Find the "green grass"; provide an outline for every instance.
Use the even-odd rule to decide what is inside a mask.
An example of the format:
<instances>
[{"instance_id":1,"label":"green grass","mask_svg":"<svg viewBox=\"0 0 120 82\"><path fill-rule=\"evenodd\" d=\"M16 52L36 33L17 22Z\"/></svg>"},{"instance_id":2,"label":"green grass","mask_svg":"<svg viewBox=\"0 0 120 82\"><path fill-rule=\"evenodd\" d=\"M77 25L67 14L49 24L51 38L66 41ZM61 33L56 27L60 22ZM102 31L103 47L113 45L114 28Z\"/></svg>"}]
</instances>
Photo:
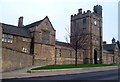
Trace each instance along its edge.
<instances>
[{"instance_id":1,"label":"green grass","mask_svg":"<svg viewBox=\"0 0 120 82\"><path fill-rule=\"evenodd\" d=\"M97 67L110 66L117 66L117 64L79 64L76 66L73 64L67 64L63 65L49 65L41 67L32 68L31 70L41 70L54 69L65 69L68 68L66 69L71 68L82 68L93 67Z\"/></svg>"}]
</instances>

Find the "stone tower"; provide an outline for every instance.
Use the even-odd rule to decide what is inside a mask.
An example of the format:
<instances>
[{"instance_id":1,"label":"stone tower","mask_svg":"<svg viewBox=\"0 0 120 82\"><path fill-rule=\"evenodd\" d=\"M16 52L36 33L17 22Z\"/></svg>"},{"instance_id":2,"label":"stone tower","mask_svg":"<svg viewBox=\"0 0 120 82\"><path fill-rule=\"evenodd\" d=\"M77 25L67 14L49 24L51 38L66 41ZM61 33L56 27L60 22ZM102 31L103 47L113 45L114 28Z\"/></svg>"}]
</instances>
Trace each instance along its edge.
<instances>
[{"instance_id":1,"label":"stone tower","mask_svg":"<svg viewBox=\"0 0 120 82\"><path fill-rule=\"evenodd\" d=\"M85 12L82 12L82 9L79 9L77 14L71 15L71 31L70 42L73 46L77 43L75 42L78 42L77 46L79 47L77 48L80 48L84 50L83 53L84 51L83 56L83 62L86 63L91 63L93 64L102 63L102 6L98 5L96 5L95 7L94 5L93 12L89 11L91 10L87 10L87 12L83 11Z\"/></svg>"}]
</instances>

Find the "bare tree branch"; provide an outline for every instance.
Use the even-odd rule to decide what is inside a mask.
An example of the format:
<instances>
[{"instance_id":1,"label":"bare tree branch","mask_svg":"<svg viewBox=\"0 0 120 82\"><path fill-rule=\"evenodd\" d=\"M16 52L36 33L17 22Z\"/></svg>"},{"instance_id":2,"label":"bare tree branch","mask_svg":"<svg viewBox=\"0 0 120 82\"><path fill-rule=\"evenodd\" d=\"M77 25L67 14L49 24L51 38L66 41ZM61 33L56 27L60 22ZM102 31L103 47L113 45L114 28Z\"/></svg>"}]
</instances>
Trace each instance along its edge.
<instances>
[{"instance_id":1,"label":"bare tree branch","mask_svg":"<svg viewBox=\"0 0 120 82\"><path fill-rule=\"evenodd\" d=\"M86 49L86 45L90 44L89 43L89 34L84 33L84 29L80 34L79 29L75 30L77 29L72 29L71 35L70 33L67 29L65 30L70 34L68 34L70 38L72 41L71 40L70 45L75 51L75 64L77 67L77 55L78 49L82 49L85 50ZM65 38L68 43L68 40L67 35Z\"/></svg>"}]
</instances>

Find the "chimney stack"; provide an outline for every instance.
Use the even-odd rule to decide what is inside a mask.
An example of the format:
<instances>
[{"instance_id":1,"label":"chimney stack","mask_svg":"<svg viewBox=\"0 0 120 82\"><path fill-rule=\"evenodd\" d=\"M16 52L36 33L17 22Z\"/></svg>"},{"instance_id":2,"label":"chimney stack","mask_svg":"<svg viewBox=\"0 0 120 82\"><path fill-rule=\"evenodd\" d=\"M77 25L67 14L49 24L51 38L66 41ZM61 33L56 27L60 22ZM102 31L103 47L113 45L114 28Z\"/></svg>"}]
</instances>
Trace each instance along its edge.
<instances>
[{"instance_id":1,"label":"chimney stack","mask_svg":"<svg viewBox=\"0 0 120 82\"><path fill-rule=\"evenodd\" d=\"M23 27L23 16L21 17L19 17L18 22L18 27Z\"/></svg>"}]
</instances>

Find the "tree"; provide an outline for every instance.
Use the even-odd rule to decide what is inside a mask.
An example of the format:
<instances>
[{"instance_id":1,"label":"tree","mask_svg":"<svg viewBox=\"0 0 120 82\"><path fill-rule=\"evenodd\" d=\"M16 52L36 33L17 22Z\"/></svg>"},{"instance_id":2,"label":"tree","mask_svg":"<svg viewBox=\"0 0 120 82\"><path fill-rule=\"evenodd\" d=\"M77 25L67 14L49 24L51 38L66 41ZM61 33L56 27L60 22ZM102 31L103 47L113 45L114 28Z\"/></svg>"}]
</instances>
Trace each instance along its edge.
<instances>
[{"instance_id":1,"label":"tree","mask_svg":"<svg viewBox=\"0 0 120 82\"><path fill-rule=\"evenodd\" d=\"M75 66L77 66L77 58L78 60L77 56L78 58L77 53L80 48L81 49L86 50L87 49L86 46L89 41L90 37L89 39L89 34L85 33L85 29L82 30L80 34L79 30L75 30L74 28L74 31L70 33L67 28L66 30L68 34L65 38L68 43L68 37L67 36L71 37L70 38L70 46L74 49L75 53Z\"/></svg>"}]
</instances>

